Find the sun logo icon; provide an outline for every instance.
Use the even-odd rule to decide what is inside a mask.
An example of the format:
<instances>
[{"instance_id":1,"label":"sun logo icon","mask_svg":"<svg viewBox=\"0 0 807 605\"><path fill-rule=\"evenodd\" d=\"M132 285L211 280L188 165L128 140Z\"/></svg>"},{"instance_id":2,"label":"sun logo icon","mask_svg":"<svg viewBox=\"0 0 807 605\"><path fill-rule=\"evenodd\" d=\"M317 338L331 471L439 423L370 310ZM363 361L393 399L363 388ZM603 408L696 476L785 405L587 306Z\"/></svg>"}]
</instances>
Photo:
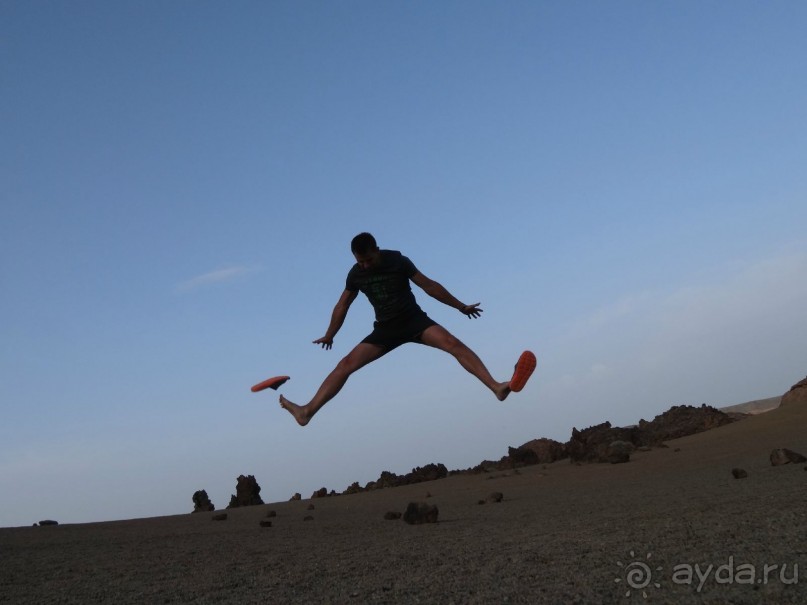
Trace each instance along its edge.
<instances>
[{"instance_id":1,"label":"sun logo icon","mask_svg":"<svg viewBox=\"0 0 807 605\"><path fill-rule=\"evenodd\" d=\"M632 549L629 554L633 561L627 564L617 561L617 565L622 569L620 576L616 578L615 582L619 584L624 581L628 588L625 594L626 599L630 597L633 590L640 590L643 598L647 599L648 595L645 589L652 584L657 589L661 587L660 583L653 581L653 571L661 572L663 568L659 566L652 570L649 564L652 554L648 552L644 561L636 560L635 552Z\"/></svg>"}]
</instances>

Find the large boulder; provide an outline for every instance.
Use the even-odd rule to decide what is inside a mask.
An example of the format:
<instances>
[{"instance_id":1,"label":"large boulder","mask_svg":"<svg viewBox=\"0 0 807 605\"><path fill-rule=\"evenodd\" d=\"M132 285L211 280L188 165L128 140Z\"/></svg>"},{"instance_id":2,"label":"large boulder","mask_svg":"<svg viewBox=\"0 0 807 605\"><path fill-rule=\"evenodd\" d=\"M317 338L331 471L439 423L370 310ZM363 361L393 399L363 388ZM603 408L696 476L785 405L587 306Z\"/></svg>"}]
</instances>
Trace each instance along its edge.
<instances>
[{"instance_id":1,"label":"large boulder","mask_svg":"<svg viewBox=\"0 0 807 605\"><path fill-rule=\"evenodd\" d=\"M807 377L805 379L795 384L782 398L780 406L783 407L797 405L803 405L807 406Z\"/></svg>"},{"instance_id":2,"label":"large boulder","mask_svg":"<svg viewBox=\"0 0 807 605\"><path fill-rule=\"evenodd\" d=\"M232 508L265 504L259 495L261 489L253 475L246 476L240 475L237 479L236 494L231 496L230 502L227 508Z\"/></svg>"},{"instance_id":3,"label":"large boulder","mask_svg":"<svg viewBox=\"0 0 807 605\"><path fill-rule=\"evenodd\" d=\"M206 490L198 490L193 495L192 499L194 503L194 508L193 513L213 511L215 507L208 497Z\"/></svg>"},{"instance_id":4,"label":"large boulder","mask_svg":"<svg viewBox=\"0 0 807 605\"><path fill-rule=\"evenodd\" d=\"M437 506L421 502L410 502L407 507L403 515L403 519L407 524L416 525L438 522L439 510Z\"/></svg>"}]
</instances>

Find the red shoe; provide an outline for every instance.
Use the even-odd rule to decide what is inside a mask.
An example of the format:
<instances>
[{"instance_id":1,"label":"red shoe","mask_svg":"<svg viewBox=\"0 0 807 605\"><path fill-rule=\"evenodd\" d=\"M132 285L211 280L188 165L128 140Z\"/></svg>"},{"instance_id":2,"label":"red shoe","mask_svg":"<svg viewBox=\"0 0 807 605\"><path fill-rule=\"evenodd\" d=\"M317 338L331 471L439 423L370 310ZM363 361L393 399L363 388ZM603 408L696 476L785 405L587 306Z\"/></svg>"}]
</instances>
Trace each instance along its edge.
<instances>
[{"instance_id":1,"label":"red shoe","mask_svg":"<svg viewBox=\"0 0 807 605\"><path fill-rule=\"evenodd\" d=\"M510 390L513 392L520 392L524 387L537 366L537 360L535 355L530 351L524 351L521 355L515 367L515 370L510 382Z\"/></svg>"}]
</instances>

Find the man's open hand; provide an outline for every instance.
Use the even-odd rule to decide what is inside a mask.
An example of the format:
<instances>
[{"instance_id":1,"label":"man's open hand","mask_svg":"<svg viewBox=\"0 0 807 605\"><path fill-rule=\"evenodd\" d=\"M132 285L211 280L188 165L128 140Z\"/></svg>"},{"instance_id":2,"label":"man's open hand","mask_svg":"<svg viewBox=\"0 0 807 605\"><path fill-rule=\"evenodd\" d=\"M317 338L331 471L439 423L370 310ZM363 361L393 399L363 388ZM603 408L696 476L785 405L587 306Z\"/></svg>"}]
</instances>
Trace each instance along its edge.
<instances>
[{"instance_id":1,"label":"man's open hand","mask_svg":"<svg viewBox=\"0 0 807 605\"><path fill-rule=\"evenodd\" d=\"M323 349L330 350L333 345L333 338L325 336L320 338L313 341L313 344L320 344Z\"/></svg>"},{"instance_id":2,"label":"man's open hand","mask_svg":"<svg viewBox=\"0 0 807 605\"><path fill-rule=\"evenodd\" d=\"M480 303L476 303L472 305L465 305L459 310L464 314L470 319L480 317L483 310L479 308Z\"/></svg>"}]
</instances>

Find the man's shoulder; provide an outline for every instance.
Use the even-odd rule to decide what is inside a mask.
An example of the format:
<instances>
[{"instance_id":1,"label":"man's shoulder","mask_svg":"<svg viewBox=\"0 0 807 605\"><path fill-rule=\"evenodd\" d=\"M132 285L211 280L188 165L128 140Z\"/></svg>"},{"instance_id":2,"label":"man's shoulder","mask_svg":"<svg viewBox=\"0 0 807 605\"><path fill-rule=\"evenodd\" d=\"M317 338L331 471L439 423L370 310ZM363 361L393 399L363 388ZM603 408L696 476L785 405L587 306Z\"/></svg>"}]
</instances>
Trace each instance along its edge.
<instances>
[{"instance_id":1,"label":"man's shoulder","mask_svg":"<svg viewBox=\"0 0 807 605\"><path fill-rule=\"evenodd\" d=\"M406 258L400 251L392 250L381 249L380 252L382 260L393 261L397 261L403 258Z\"/></svg>"}]
</instances>

